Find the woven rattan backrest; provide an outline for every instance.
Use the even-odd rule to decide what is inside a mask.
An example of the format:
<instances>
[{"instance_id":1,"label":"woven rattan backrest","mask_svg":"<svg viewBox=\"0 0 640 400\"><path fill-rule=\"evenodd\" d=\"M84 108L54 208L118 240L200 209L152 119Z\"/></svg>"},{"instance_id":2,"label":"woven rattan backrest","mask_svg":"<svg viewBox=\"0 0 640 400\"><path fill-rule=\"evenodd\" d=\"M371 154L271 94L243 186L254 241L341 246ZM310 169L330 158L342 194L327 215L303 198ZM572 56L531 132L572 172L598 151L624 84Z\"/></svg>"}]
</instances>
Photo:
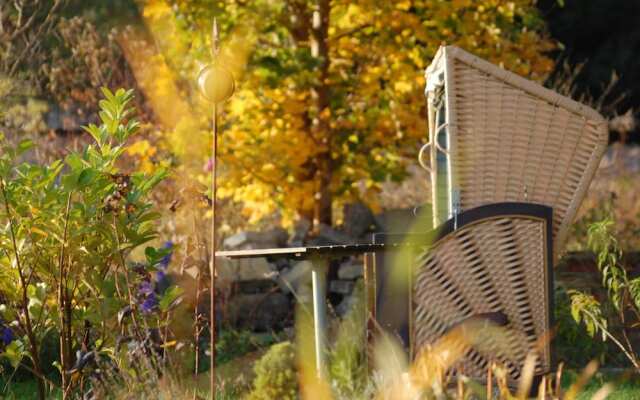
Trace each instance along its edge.
<instances>
[{"instance_id":1,"label":"woven rattan backrest","mask_svg":"<svg viewBox=\"0 0 640 400\"><path fill-rule=\"evenodd\" d=\"M489 313L501 313L506 316L505 339L496 344L486 343L482 349L472 348L453 370L478 379L486 378L488 362L498 361L507 367L512 383L518 379L528 353L535 350L539 356L535 371L537 375L549 372L553 365L550 344L539 339L547 337L552 325L552 279L550 239L552 211L547 207L529 204L500 204L481 207L462 214L462 226L448 233L429 248L423 250L416 260L412 301L412 345L414 357L451 331L452 327L474 316Z\"/></svg>"},{"instance_id":2,"label":"woven rattan backrest","mask_svg":"<svg viewBox=\"0 0 640 400\"><path fill-rule=\"evenodd\" d=\"M439 150L434 144L430 148L431 161L421 161L422 165L430 166L433 188L445 188L448 192L448 215L442 215L442 205L434 204L435 223L439 224L452 215L457 207L464 210L491 203L510 201L539 203L552 207L554 214L554 255L560 255L569 228L607 145L608 131L604 120L596 111L454 47L442 47L427 71L427 91L430 98L430 143L435 143L436 130L447 138L438 140L441 145ZM437 126L433 101L437 100L436 90L444 93L445 126ZM442 155L446 152L448 159L448 182L442 182ZM442 202L443 194L434 194L434 203Z\"/></svg>"}]
</instances>

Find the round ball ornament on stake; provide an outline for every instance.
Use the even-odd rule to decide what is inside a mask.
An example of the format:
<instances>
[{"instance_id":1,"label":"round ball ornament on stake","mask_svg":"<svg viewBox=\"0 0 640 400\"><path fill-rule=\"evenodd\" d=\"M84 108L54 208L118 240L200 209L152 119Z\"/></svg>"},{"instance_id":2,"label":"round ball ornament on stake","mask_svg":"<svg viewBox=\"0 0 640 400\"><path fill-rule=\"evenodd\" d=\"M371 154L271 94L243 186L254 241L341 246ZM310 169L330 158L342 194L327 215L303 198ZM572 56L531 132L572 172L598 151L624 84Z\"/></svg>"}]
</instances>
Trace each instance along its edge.
<instances>
[{"instance_id":1,"label":"round ball ornament on stake","mask_svg":"<svg viewBox=\"0 0 640 400\"><path fill-rule=\"evenodd\" d=\"M211 64L204 67L200 72L197 80L199 91L207 101L216 104L228 100L232 95L235 89L235 83L232 73L217 62Z\"/></svg>"}]
</instances>

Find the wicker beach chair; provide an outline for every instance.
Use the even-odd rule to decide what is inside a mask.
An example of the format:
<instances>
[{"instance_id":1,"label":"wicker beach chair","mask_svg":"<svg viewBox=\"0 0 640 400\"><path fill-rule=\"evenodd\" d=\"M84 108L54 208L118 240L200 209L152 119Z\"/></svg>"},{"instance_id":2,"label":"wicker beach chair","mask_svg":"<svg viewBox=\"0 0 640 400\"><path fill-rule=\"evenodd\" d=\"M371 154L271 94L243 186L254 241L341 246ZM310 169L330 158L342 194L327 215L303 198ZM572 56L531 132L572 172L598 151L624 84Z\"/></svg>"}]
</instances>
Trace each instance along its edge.
<instances>
[{"instance_id":1,"label":"wicker beach chair","mask_svg":"<svg viewBox=\"0 0 640 400\"><path fill-rule=\"evenodd\" d=\"M432 63L426 70L429 125L429 142L420 150L419 163L430 172L433 189L434 227L463 210L490 203L511 201L544 204L553 208L554 231L553 236L555 257L560 255L571 223L583 198L607 145L608 133L605 121L596 111L472 55L456 47L448 46L439 49Z\"/></svg>"},{"instance_id":2,"label":"wicker beach chair","mask_svg":"<svg viewBox=\"0 0 640 400\"><path fill-rule=\"evenodd\" d=\"M489 335L483 338L472 335L477 344L471 343L461 359L450 368L449 375L461 373L481 381L485 379L490 361L506 366L510 383L515 385L520 377L527 355L536 353L535 376L539 378L553 370L554 364L549 336L552 325L553 282L552 255L552 211L549 207L527 203L499 203L479 207L461 212L455 221L451 218L433 232L400 237L388 234L377 234L374 239L377 243L404 242L412 252L402 258L414 260L407 275L390 277L395 271L402 275L406 272L401 267L407 263L387 253L387 260L374 263L377 289L373 313L378 329L398 337L415 363L425 351L466 322L486 320L500 326L501 336Z\"/></svg>"}]
</instances>

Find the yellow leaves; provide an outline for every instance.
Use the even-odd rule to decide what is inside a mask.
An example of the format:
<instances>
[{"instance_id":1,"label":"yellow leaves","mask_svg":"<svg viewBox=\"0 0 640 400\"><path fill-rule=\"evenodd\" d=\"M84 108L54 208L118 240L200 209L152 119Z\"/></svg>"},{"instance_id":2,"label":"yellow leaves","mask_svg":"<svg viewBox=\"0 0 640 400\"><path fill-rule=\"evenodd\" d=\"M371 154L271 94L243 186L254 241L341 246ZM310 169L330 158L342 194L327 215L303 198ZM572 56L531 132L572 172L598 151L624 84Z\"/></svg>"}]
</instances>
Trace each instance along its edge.
<instances>
[{"instance_id":1,"label":"yellow leaves","mask_svg":"<svg viewBox=\"0 0 640 400\"><path fill-rule=\"evenodd\" d=\"M348 166L344 168L344 173L349 176L352 176L356 174L356 170L352 167L350 166Z\"/></svg>"},{"instance_id":2,"label":"yellow leaves","mask_svg":"<svg viewBox=\"0 0 640 400\"><path fill-rule=\"evenodd\" d=\"M40 209L37 208L30 204L28 205L31 215L35 217L36 216L40 213Z\"/></svg>"},{"instance_id":3,"label":"yellow leaves","mask_svg":"<svg viewBox=\"0 0 640 400\"><path fill-rule=\"evenodd\" d=\"M329 119L331 115L331 112L330 108L324 108L320 114L320 117L325 119Z\"/></svg>"},{"instance_id":4,"label":"yellow leaves","mask_svg":"<svg viewBox=\"0 0 640 400\"><path fill-rule=\"evenodd\" d=\"M234 191L234 189L227 186L219 186L217 190L217 195L221 198L226 198L233 197Z\"/></svg>"},{"instance_id":5,"label":"yellow leaves","mask_svg":"<svg viewBox=\"0 0 640 400\"><path fill-rule=\"evenodd\" d=\"M411 82L400 80L399 80L394 83L394 89L398 92L402 94L407 93L413 90L413 86Z\"/></svg>"},{"instance_id":6,"label":"yellow leaves","mask_svg":"<svg viewBox=\"0 0 640 400\"><path fill-rule=\"evenodd\" d=\"M272 163L265 163L267 164L263 164L261 168L262 172L270 173L276 170L276 166Z\"/></svg>"},{"instance_id":7,"label":"yellow leaves","mask_svg":"<svg viewBox=\"0 0 640 400\"><path fill-rule=\"evenodd\" d=\"M143 10L143 17L152 19L156 19L163 18L171 14L171 8L165 1L161 0L151 0L145 3Z\"/></svg>"},{"instance_id":8,"label":"yellow leaves","mask_svg":"<svg viewBox=\"0 0 640 400\"><path fill-rule=\"evenodd\" d=\"M148 140L144 139L145 140L140 140L130 145L127 149L127 153L130 155L137 155L143 157L150 157L156 154L157 150L155 146L152 146Z\"/></svg>"},{"instance_id":9,"label":"yellow leaves","mask_svg":"<svg viewBox=\"0 0 640 400\"><path fill-rule=\"evenodd\" d=\"M276 204L268 199L271 198L269 189L263 185L257 183L250 184L238 189L235 191L234 200L235 200L243 204L242 214L249 218L249 224L254 224L264 217L273 213L276 209Z\"/></svg>"},{"instance_id":10,"label":"yellow leaves","mask_svg":"<svg viewBox=\"0 0 640 400\"><path fill-rule=\"evenodd\" d=\"M230 103L229 109L231 113L236 115L238 116L242 116L247 108L248 103L249 105L249 100L244 97L240 96L235 96L231 98Z\"/></svg>"},{"instance_id":11,"label":"yellow leaves","mask_svg":"<svg viewBox=\"0 0 640 400\"><path fill-rule=\"evenodd\" d=\"M173 341L168 341L161 345L162 348L166 348L175 347L177 345L177 341L175 340L171 340Z\"/></svg>"},{"instance_id":12,"label":"yellow leaves","mask_svg":"<svg viewBox=\"0 0 640 400\"><path fill-rule=\"evenodd\" d=\"M331 35L351 29L360 24L367 23L367 13L363 11L359 5L350 2L346 7L338 5L339 6L334 7L336 16L333 20L334 31Z\"/></svg>"},{"instance_id":13,"label":"yellow leaves","mask_svg":"<svg viewBox=\"0 0 640 400\"><path fill-rule=\"evenodd\" d=\"M400 0L383 4L374 0L332 1L329 31L330 36L329 75L324 84L330 87L330 106L318 112L311 87L318 84L317 70L305 59L299 57L301 43L295 43L269 28L264 33L266 15L245 15L251 8L238 9L235 1L223 6L231 18L247 17L244 30L224 32L222 59L236 75L236 93L221 109L219 195L242 203L243 214L252 222L277 211L288 221L297 212L307 212L313 209L316 169L315 159L319 152L329 151L337 164L331 190L348 188L334 200L341 201L359 195L373 197L386 168L394 168L393 156L411 154L416 142L424 140L426 119L424 114L423 71L442 42L458 45L473 53L535 78L542 78L553 62L542 54L553 46L539 32L523 30L520 17L536 10L531 0L463 0L441 1ZM178 156L182 168L206 181L206 164L211 141L209 129L210 109L197 98L188 98L174 78L192 79L209 45L209 33L188 18L178 19L168 0L150 0L144 5L143 16L160 49L159 53L140 52L129 42L125 52L133 64L136 77L165 129L166 148ZM150 157L150 143L136 143L131 152L138 157ZM310 128L315 117L328 124L325 133Z\"/></svg>"},{"instance_id":14,"label":"yellow leaves","mask_svg":"<svg viewBox=\"0 0 640 400\"><path fill-rule=\"evenodd\" d=\"M157 148L153 145L147 140L143 139L136 142L127 147L126 153L129 155L137 158L139 164L138 169L142 172L149 174L155 171L155 166L152 160L153 156L157 153Z\"/></svg>"},{"instance_id":15,"label":"yellow leaves","mask_svg":"<svg viewBox=\"0 0 640 400\"><path fill-rule=\"evenodd\" d=\"M501 5L497 7L497 11L502 15L509 19L513 19L514 15L515 8L515 4L512 2L508 2L505 7Z\"/></svg>"},{"instance_id":16,"label":"yellow leaves","mask_svg":"<svg viewBox=\"0 0 640 400\"><path fill-rule=\"evenodd\" d=\"M295 97L289 97L281 103L282 110L285 114L294 115L300 115L306 112L307 108L306 104L304 102L304 98L300 99L296 99Z\"/></svg>"},{"instance_id":17,"label":"yellow leaves","mask_svg":"<svg viewBox=\"0 0 640 400\"><path fill-rule=\"evenodd\" d=\"M49 236L48 233L36 227L31 227L31 232L39 235L45 237L45 238Z\"/></svg>"},{"instance_id":18,"label":"yellow leaves","mask_svg":"<svg viewBox=\"0 0 640 400\"><path fill-rule=\"evenodd\" d=\"M460 8L464 8L468 7L472 5L472 0L453 0L453 8L457 9Z\"/></svg>"},{"instance_id":19,"label":"yellow leaves","mask_svg":"<svg viewBox=\"0 0 640 400\"><path fill-rule=\"evenodd\" d=\"M403 11L407 11L410 9L411 5L411 1L407 0L402 0L404 1L400 1L396 2L396 8Z\"/></svg>"}]
</instances>

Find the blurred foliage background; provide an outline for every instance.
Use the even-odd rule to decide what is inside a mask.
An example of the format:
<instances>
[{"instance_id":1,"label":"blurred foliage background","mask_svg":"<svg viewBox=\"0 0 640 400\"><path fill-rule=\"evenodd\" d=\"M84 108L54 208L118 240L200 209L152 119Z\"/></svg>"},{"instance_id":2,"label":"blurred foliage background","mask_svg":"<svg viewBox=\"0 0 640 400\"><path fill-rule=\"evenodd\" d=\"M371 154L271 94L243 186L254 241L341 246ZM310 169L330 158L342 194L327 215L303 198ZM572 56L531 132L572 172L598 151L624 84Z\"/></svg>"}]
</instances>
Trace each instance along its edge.
<instances>
[{"instance_id":1,"label":"blurred foliage background","mask_svg":"<svg viewBox=\"0 0 640 400\"><path fill-rule=\"evenodd\" d=\"M220 196L232 216L241 211L242 218L225 218L227 230L273 221L289 226L299 217L326 224L339 223L342 203L361 199L377 211L383 204L379 195L386 182L399 183L408 177L406 165L415 164L415 154L426 133L423 71L440 44L455 44L515 72L591 101L609 117L621 115L637 106L634 64L630 59L639 30L632 24L639 8L631 2L513 1L401 1L397 2L353 1L249 1L119 0L99 3L74 0L11 0L2 3L0 39L1 128L10 136L28 136L41 142L39 157L56 156L85 139L79 127L95 120L100 86L134 88L145 134L130 149L131 162L147 171L166 165L176 166L176 179L195 191L203 191L204 174L210 166L208 158L210 112L195 90L195 75L210 58L210 34L213 17L219 18L223 48L220 60L234 73L238 86L235 96L224 107L222 120ZM636 140L635 125L612 132L612 138ZM328 24L326 29L314 29L313 10ZM172 192L164 201L176 201L180 194Z\"/></svg>"},{"instance_id":2,"label":"blurred foliage background","mask_svg":"<svg viewBox=\"0 0 640 400\"><path fill-rule=\"evenodd\" d=\"M323 2L299 1L189 1L169 0L94 2L54 0L5 1L2 11L2 127L15 135L28 135L45 143L43 158L84 139L78 126L91 122L97 108L99 86L134 88L146 135L129 150L133 162L149 172L159 165L173 165L184 180L198 187L209 164L207 155L210 112L194 90L194 76L209 59L210 33L213 16L219 17L223 47L222 60L236 76L238 91L224 108L221 150L221 197L242 210L246 222L254 224L275 214L287 226L296 216L327 224L337 221L333 212L346 200L363 199L377 209L376 195L386 181L402 181L426 132L423 96L423 70L441 43L456 44L530 78L543 81L555 65L548 54L558 46L545 30L545 22L531 1L467 1L409 1L382 3L363 0ZM315 8L328 23L327 29L315 29L312 16Z\"/></svg>"}]
</instances>

